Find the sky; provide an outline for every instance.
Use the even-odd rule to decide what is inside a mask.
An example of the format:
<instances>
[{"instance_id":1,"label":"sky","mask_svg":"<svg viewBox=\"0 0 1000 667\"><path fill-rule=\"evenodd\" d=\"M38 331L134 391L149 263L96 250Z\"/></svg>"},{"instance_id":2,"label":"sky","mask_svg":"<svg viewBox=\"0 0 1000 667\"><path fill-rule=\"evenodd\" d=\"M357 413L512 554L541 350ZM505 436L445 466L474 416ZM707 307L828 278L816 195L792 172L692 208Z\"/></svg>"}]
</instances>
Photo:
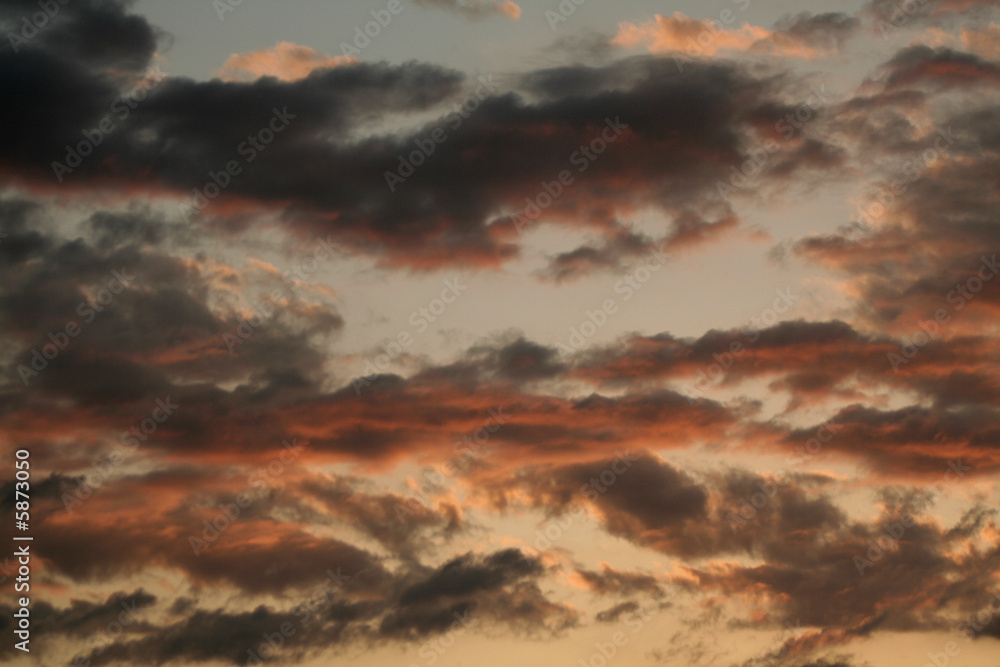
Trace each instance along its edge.
<instances>
[{"instance_id":1,"label":"sky","mask_svg":"<svg viewBox=\"0 0 1000 667\"><path fill-rule=\"evenodd\" d=\"M0 0L0 544L0 662L18 667L253 665L675 667L1000 667L1000 278L1000 0L864 0L849 2L574 0L287 0Z\"/></svg>"}]
</instances>

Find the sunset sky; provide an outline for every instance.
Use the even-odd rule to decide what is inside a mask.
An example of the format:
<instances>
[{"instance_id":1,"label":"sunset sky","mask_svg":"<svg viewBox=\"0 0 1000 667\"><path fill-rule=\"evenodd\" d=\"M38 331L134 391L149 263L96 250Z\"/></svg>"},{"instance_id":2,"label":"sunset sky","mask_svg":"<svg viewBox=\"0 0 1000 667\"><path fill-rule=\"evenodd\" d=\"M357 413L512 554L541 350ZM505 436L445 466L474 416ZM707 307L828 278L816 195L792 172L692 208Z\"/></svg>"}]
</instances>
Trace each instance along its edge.
<instances>
[{"instance_id":1,"label":"sunset sky","mask_svg":"<svg viewBox=\"0 0 1000 667\"><path fill-rule=\"evenodd\" d=\"M595 0L0 0L0 543L0 663L28 667L263 665L393 667L1000 667L1000 0L707 1ZM30 461L27 511L15 485L19 460ZM30 644L17 636L22 597L29 596ZM30 545L30 577L17 579L22 545Z\"/></svg>"}]
</instances>

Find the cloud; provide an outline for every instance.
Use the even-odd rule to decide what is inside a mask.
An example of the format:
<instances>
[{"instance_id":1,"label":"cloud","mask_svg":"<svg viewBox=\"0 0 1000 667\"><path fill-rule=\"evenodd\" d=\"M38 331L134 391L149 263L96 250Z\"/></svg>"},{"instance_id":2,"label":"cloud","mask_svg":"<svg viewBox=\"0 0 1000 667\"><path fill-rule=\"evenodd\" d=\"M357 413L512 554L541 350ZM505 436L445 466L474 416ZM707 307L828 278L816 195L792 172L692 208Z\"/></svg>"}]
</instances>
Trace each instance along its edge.
<instances>
[{"instance_id":1,"label":"cloud","mask_svg":"<svg viewBox=\"0 0 1000 667\"><path fill-rule=\"evenodd\" d=\"M689 626L765 631L796 620L806 624L782 645L782 667L853 665L828 652L883 633L941 631L978 610L997 572L997 519L988 484L1000 467L1000 345L991 334L1000 296L979 272L1000 245L997 226L1000 131L995 99L994 27L966 27L938 45L912 45L893 54L856 89L832 94L770 159L746 194L755 204L784 189L859 182L866 224L779 239L770 256L820 272L845 305L736 329L728 319L706 332L637 331L573 352L510 328L449 349L443 359L412 358L405 374L367 377L359 394L349 372L358 362L343 334L359 326L331 286L283 280L280 269L321 239L331 258L417 272L457 266L497 270L524 257L542 259L537 276L559 287L592 274L622 271L655 247L674 254L743 234L743 201L721 201L717 187L793 113L807 81L794 63L698 59L679 70L670 53L814 58L837 53L858 33L858 20L843 13L787 15L769 29L746 25L718 30L679 14L621 28L615 42L657 52L615 60L588 41L593 61L525 71L486 81L431 63L355 63L287 42L227 59L225 81L167 77L122 119L113 109L169 39L119 2L78 2L17 53L0 53L0 131L0 166L10 185L0 202L0 413L8 440L32 449L32 517L41 588L70 592L32 610L39 632L75 647L114 619L121 604L136 601L142 619L102 650L83 648L94 663L244 662L267 632L309 618L285 648L287 660L436 639L466 619L487 635L554 639L592 619L615 623L675 585L706 608ZM502 524L552 521L582 507L581 540L609 535L670 565L639 571L564 543L524 548L523 536L497 535L489 547L469 552L468 541ZM184 221L175 208L262 128L277 108L293 120L198 217ZM110 114L116 128L58 185L50 166ZM120 465L109 459L162 398L180 407ZM392 191L385 180L439 127L448 138ZM428 2L469 18L518 13L512 4ZM82 322L81 304L96 313L53 359L36 354L70 321ZM928 10L968 18L994 3L938 2ZM301 444L301 454L257 487L285 441ZM134 275L107 305L97 301L113 271ZM571 232L574 244L532 246L538 229ZM837 428L813 460L800 454L830 419ZM38 5L32 1L0 4L5 28ZM254 500L221 529L211 522L248 491ZM504 420L474 452L469 443L492 413ZM915 333L942 308L950 315L917 347ZM870 556L888 528L907 520L905 536ZM13 509L14 481L0 485L0 508ZM350 576L337 590L324 590L329 569ZM520 233L515 222L532 203L539 211ZM228 350L225 336L250 327L253 333ZM987 643L998 635L995 622L976 632ZM551 194L564 169L574 182ZM262 318L257 312L266 294L275 308ZM20 369L45 364L24 383ZM944 475L967 465L958 485ZM860 574L854 555L873 561ZM890 359L912 348L898 368Z\"/></svg>"},{"instance_id":2,"label":"cloud","mask_svg":"<svg viewBox=\"0 0 1000 667\"><path fill-rule=\"evenodd\" d=\"M599 595L612 595L627 597L639 594L645 594L657 598L662 597L664 584L661 578L648 573L633 571L619 571L606 563L602 563L600 571L577 569L575 573L587 588ZM613 615L617 615L627 610L628 604L623 604Z\"/></svg>"},{"instance_id":3,"label":"cloud","mask_svg":"<svg viewBox=\"0 0 1000 667\"><path fill-rule=\"evenodd\" d=\"M906 4L893 0L872 0L863 8L862 13L870 17L876 30L885 35L894 33L897 29L934 23L946 26L957 19L984 17L1000 6L999 0L927 0L920 2Z\"/></svg>"},{"instance_id":4,"label":"cloud","mask_svg":"<svg viewBox=\"0 0 1000 667\"><path fill-rule=\"evenodd\" d=\"M889 72L885 86L889 90L912 86L922 85L937 89L978 85L996 85L1000 80L1000 66L971 54L946 48L933 48L921 45L907 48L899 52L885 65Z\"/></svg>"},{"instance_id":5,"label":"cloud","mask_svg":"<svg viewBox=\"0 0 1000 667\"><path fill-rule=\"evenodd\" d=\"M991 345L977 340L981 324L994 316L1000 307L996 290L988 289L994 273L993 251L1000 241L990 220L1000 192L989 180L971 187L968 180L976 173L987 173L996 168L998 147L995 107L989 96L954 109L940 104L946 96L995 89L1000 76L996 63L972 54L945 47L911 46L898 51L881 69L883 76L847 102L830 129L841 135L852 153L865 156L867 186L861 191L853 217L860 222L854 228L798 240L792 247L793 254L836 270L845 280L845 290L858 295L856 314L867 326L898 336L912 336L922 323L937 315L940 320L922 370L946 379L940 355L947 349L976 356L976 345ZM954 368L961 375L979 375L974 370ZM921 372L916 365L907 364L906 373Z\"/></svg>"},{"instance_id":6,"label":"cloud","mask_svg":"<svg viewBox=\"0 0 1000 667\"><path fill-rule=\"evenodd\" d=\"M543 572L539 563L512 549L479 556L463 555L427 572L401 573L396 581L385 581L381 590L360 593L352 586L356 578L349 570L329 569L314 585L290 596L281 609L262 604L247 610L197 608L197 600L178 600L183 617L155 623L143 619L136 639L131 631L114 639L105 635L101 646L80 652L95 665L138 660L157 665L179 660L202 662L216 660L242 665L266 643L265 637L290 626L295 630L281 642L280 655L287 659L301 659L318 649L327 650L347 643L368 644L417 641L459 629L483 632L500 625L542 637L544 627L556 632L576 624L576 613L568 606L549 603L532 581ZM82 618L88 616L87 627L99 631L104 608L113 620L126 596L117 593L101 606L78 602L69 610L55 610L42 602L40 625L53 634L80 634ZM140 617L157 599L139 591L126 599Z\"/></svg>"},{"instance_id":7,"label":"cloud","mask_svg":"<svg viewBox=\"0 0 1000 667\"><path fill-rule=\"evenodd\" d=\"M736 30L718 30L713 21L692 19L680 12L675 12L673 16L656 15L651 21L640 25L625 22L619 26L619 30L612 43L631 48L645 43L652 52L687 52L690 48L709 56L724 50L746 50L753 44L769 36L770 32L763 28L747 24ZM703 42L697 41L700 36Z\"/></svg>"},{"instance_id":8,"label":"cloud","mask_svg":"<svg viewBox=\"0 0 1000 667\"><path fill-rule=\"evenodd\" d=\"M981 29L962 29L961 40L968 50L984 59L995 61L1000 60L1000 24L993 23Z\"/></svg>"},{"instance_id":9,"label":"cloud","mask_svg":"<svg viewBox=\"0 0 1000 667\"><path fill-rule=\"evenodd\" d=\"M860 19L841 12L829 12L815 15L808 12L784 15L774 24L775 36L778 41L786 40L790 42L811 43L828 52L838 51L842 49L846 40L855 34L860 24Z\"/></svg>"},{"instance_id":10,"label":"cloud","mask_svg":"<svg viewBox=\"0 0 1000 667\"><path fill-rule=\"evenodd\" d=\"M655 239L630 229L624 225L612 222L603 229L598 239L571 250L550 257L547 267L538 274L544 279L556 283L568 282L597 273L623 273L641 263L658 266L673 254L717 241L735 230L740 222L732 213L723 213L719 220L707 220L692 210L678 210L672 221L672 227L665 237Z\"/></svg>"},{"instance_id":11,"label":"cloud","mask_svg":"<svg viewBox=\"0 0 1000 667\"><path fill-rule=\"evenodd\" d=\"M224 229L243 229L264 217L281 217L283 226L296 234L328 234L349 250L373 256L384 266L427 270L446 265L496 268L520 256L520 229L541 184L569 174L574 182L530 225L574 225L612 238L638 210L653 207L674 220L667 243L706 242L737 223L730 209L717 198L717 184L756 142L761 115L779 118L786 108L779 80L730 64L692 64L682 75L671 62L652 57L629 59L596 68L577 66L534 71L514 78L511 91L486 96L467 120L449 111L469 84L461 73L425 64L356 64L312 71L307 77L289 81L268 77L246 82L196 81L167 77L123 119L112 110L123 89L81 63L52 56L46 48L4 55L3 86L12 93L39 100L44 116L14 106L0 109L1 167L27 186L47 187L56 183L52 162L67 162L67 146L80 144L83 131L111 117L115 128L82 164L61 175L64 187L79 191L93 187L127 192L136 187L152 188L169 202L173 220L186 215L180 206L211 181L209 175L242 155L238 150L280 110L294 118L277 138L255 156L201 214L206 222ZM419 169L391 191L386 180L435 128L446 128L447 139ZM811 154L790 153L771 174L781 181L799 169L833 168L835 161L818 162ZM388 135L369 129L391 115L436 114L427 124ZM59 105L53 90L74 94L75 105ZM575 274L587 270L588 263L572 262ZM729 101L738 94L746 103L735 108ZM270 63L270 52L250 60Z\"/></svg>"},{"instance_id":12,"label":"cloud","mask_svg":"<svg viewBox=\"0 0 1000 667\"><path fill-rule=\"evenodd\" d=\"M17 45L18 53L36 54L45 52L117 78L124 72L135 73L149 65L156 51L157 43L167 37L163 32L153 27L141 16L126 12L132 3L118 0L83 0L59 5L59 10L48 25L29 40L21 40ZM22 29L21 18L30 14L30 10L37 11L38 5L20 0L4 0L0 5L0 22L5 34L19 35ZM13 53L14 43L11 41L9 53Z\"/></svg>"},{"instance_id":13,"label":"cloud","mask_svg":"<svg viewBox=\"0 0 1000 667\"><path fill-rule=\"evenodd\" d=\"M603 623L617 623L622 615L633 613L639 609L639 605L635 602L625 602L616 605L606 610L599 612L595 617L598 622Z\"/></svg>"},{"instance_id":14,"label":"cloud","mask_svg":"<svg viewBox=\"0 0 1000 667\"><path fill-rule=\"evenodd\" d=\"M247 81L266 76L272 76L284 81L293 81L304 78L316 70L332 68L357 63L353 56L330 56L310 47L299 45L289 42L281 41L271 48L230 55L217 74L225 81Z\"/></svg>"},{"instance_id":15,"label":"cloud","mask_svg":"<svg viewBox=\"0 0 1000 667\"><path fill-rule=\"evenodd\" d=\"M414 5L452 12L471 20L478 20L494 16L505 16L510 19L517 20L520 16L522 11L519 5L510 0L414 0Z\"/></svg>"},{"instance_id":16,"label":"cloud","mask_svg":"<svg viewBox=\"0 0 1000 667\"><path fill-rule=\"evenodd\" d=\"M679 11L670 16L657 15L645 24L622 23L612 43L631 48L642 44L655 53L675 53L690 57L709 57L721 52L736 51L763 53L778 56L811 59L837 52L858 25L858 20L840 12L815 15L805 12L795 15L788 15L780 19L773 30L747 24L737 28L720 27L715 21L691 19Z\"/></svg>"},{"instance_id":17,"label":"cloud","mask_svg":"<svg viewBox=\"0 0 1000 667\"><path fill-rule=\"evenodd\" d=\"M517 550L512 549L493 554L478 562L469 554L449 561L429 577L403 591L399 601L404 606L427 604L450 598L461 598L477 592L497 589L524 577L541 574L543 569L538 561L527 558Z\"/></svg>"}]
</instances>

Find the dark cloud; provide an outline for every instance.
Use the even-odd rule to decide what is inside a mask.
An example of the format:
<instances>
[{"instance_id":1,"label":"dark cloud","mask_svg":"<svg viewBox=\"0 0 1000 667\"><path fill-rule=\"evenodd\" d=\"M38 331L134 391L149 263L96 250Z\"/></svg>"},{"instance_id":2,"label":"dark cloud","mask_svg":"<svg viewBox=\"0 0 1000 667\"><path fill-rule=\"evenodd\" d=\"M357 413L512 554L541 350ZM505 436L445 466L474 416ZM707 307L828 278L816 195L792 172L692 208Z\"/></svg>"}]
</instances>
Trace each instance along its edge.
<instances>
[{"instance_id":1,"label":"dark cloud","mask_svg":"<svg viewBox=\"0 0 1000 667\"><path fill-rule=\"evenodd\" d=\"M922 84L939 89L944 88L987 85L997 85L1000 81L1000 66L972 54L943 47L935 48L923 45L918 45L902 50L884 66L890 71L885 80L886 89L890 91L918 84Z\"/></svg>"},{"instance_id":2,"label":"dark cloud","mask_svg":"<svg viewBox=\"0 0 1000 667\"><path fill-rule=\"evenodd\" d=\"M587 613L557 599L551 584L564 574L602 607L597 622L618 622L648 597L661 605L668 585L748 605L754 613L730 626L763 631L794 620L804 629L781 646L783 667L845 667L854 661L826 653L877 633L939 631L983 608L983 591L996 577L996 510L967 488L1000 468L1000 349L989 332L1000 306L994 283L955 299L996 251L1000 124L990 92L1000 79L997 62L948 47L909 46L895 54L842 102L812 107L811 121L773 155L747 195L758 198L831 178L867 178L883 210L865 225L781 242L771 255L835 272L853 305L829 319L771 321L684 338L669 332L637 333L565 355L513 329L486 337L439 363L415 358L411 375L350 379L337 335L346 325L330 292L280 280L268 265L228 266L215 252L264 226L287 232L287 255L318 234L345 253L416 271L463 264L494 269L519 256L537 225L572 228L584 239L560 253L547 246L542 278L560 284L596 273L626 271L654 249L682 252L738 232L740 211L717 190L795 107L806 80L782 69L723 61L641 57L615 61L606 39L581 44L590 62L528 71L488 83L433 64L350 63L288 82L269 77L239 83L166 77L121 117L121 97L133 93L167 38L123 2L71 2L22 48L0 51L0 165L14 194L0 200L0 414L6 438L33 451L32 524L41 585L78 594L61 607L41 600L32 609L37 631L78 646L133 604L142 617L109 645L79 650L95 664L223 661L239 665L285 622L298 628L281 657L298 661L347 647L423 641L459 627L548 639L575 627ZM454 553L454 540L484 530L483 517L563 518L582 506L598 530L673 561L663 575L580 562L565 547ZM858 33L859 20L843 13L786 15L750 52L835 52ZM204 185L279 110L291 122L201 214L185 221L172 203ZM126 463L88 488L125 433L166 397L181 406ZM303 448L224 529L210 524L280 454L283 440ZM51 167L107 116L115 128L60 184ZM997 3L940 0L912 15L913 25L972 18ZM439 126L449 135L416 171L390 187L385 175ZM184 582L176 590L86 595L83 590L117 590L152 567ZM69 321L81 321L81 333L25 383L21 372ZM427 0L421 3L473 18L514 11L512 4ZM920 324L942 308L952 317L897 368L893 364ZM0 2L0 27L14 31L37 2ZM820 432L819 413L832 415L832 437L821 441L822 469L800 449ZM276 306L248 336L226 345L268 293ZM783 455L788 471L756 469L729 453ZM958 520L937 517L939 494L970 495ZM407 462L432 483L378 480ZM115 273L133 276L99 312L94 306ZM449 110L479 88L485 91L458 127ZM860 515L842 498L861 489L877 504ZM695 617L686 632L722 621L721 607ZM503 414L482 448L469 449L470 437ZM699 467L677 452L711 452L714 463ZM0 508L16 501L10 475L0 488ZM907 521L904 534L873 555L880 539ZM649 210L662 219L658 228L634 225ZM1000 638L994 621L974 636ZM326 585L333 570L348 578L332 589ZM167 209L129 199L168 199ZM552 193L563 169L573 177ZM878 0L868 13L892 9Z\"/></svg>"},{"instance_id":3,"label":"dark cloud","mask_svg":"<svg viewBox=\"0 0 1000 667\"><path fill-rule=\"evenodd\" d=\"M132 91L135 81L118 82L87 66L88 60L55 58L54 49L39 41L39 49L1 56L2 86L23 103L0 106L2 166L26 182L58 186L52 162L66 163L66 152L107 116L115 127L74 171L58 175L66 189L99 185L128 189L139 187L189 197L232 159L240 163L241 172L202 215L221 218L220 227L242 226L259 211L249 201L283 213L284 223L301 232L330 233L353 249L378 256L385 264L425 268L451 263L495 266L518 255L516 219L544 182L556 182L564 171L573 178L537 223L578 224L599 232L627 253L636 240L623 239L615 220L642 207L655 206L675 221L664 241L678 244L711 239L737 222L726 205L714 198L716 185L751 145L751 126L761 114L782 111L782 77L758 75L732 64L696 63L682 75L668 59L637 58L595 67L569 66L529 73L505 84L465 81L461 73L423 64L356 64L317 71L293 83L266 77L249 83L199 82L167 76L127 107L118 99ZM389 187L385 178L438 126L449 136L415 173ZM291 115L287 127L249 162L238 148L272 120L275 109ZM438 112L439 119L396 135L373 134L370 128L388 117L413 112ZM818 145L813 151L785 156L778 178L802 169L829 168L836 160L816 158L831 151ZM466 86L489 93L457 128L448 110ZM590 269L583 250L575 271ZM794 26L834 20L798 18ZM596 141L592 160L582 149ZM110 25L109 35L127 29Z\"/></svg>"},{"instance_id":4,"label":"dark cloud","mask_svg":"<svg viewBox=\"0 0 1000 667\"><path fill-rule=\"evenodd\" d=\"M365 531L398 558L415 563L419 555L432 549L438 544L429 537L438 536L447 540L465 527L459 509L451 504L439 510L426 506L418 497L365 492L359 480L341 476L334 480L320 478L312 479L296 485L293 489L285 489L289 502L288 507L296 510L295 518L300 521L316 524L330 523L331 518ZM306 503L295 502L298 496L312 497L323 503L323 511L310 511ZM275 500L282 514L286 516L285 497Z\"/></svg>"},{"instance_id":5,"label":"dark cloud","mask_svg":"<svg viewBox=\"0 0 1000 667\"><path fill-rule=\"evenodd\" d=\"M510 382L521 383L558 377L566 368L560 361L556 349L536 344L513 331L484 343L475 345L466 351L461 360L449 365L425 370L419 377L434 379L445 379L455 382Z\"/></svg>"},{"instance_id":6,"label":"dark cloud","mask_svg":"<svg viewBox=\"0 0 1000 667\"><path fill-rule=\"evenodd\" d=\"M140 633L154 628L144 618L145 612L157 602L156 597L140 589L132 593L116 592L101 602L97 603L74 599L67 608L60 609L45 601L34 601L31 610L32 628L49 636L58 634L69 638L75 643L109 643L109 632ZM15 626L13 619L14 608L0 605L4 613L0 628L11 633ZM0 648L0 655L11 655L17 651L12 644Z\"/></svg>"},{"instance_id":7,"label":"dark cloud","mask_svg":"<svg viewBox=\"0 0 1000 667\"><path fill-rule=\"evenodd\" d=\"M600 595L615 595L627 597L639 594L647 594L657 598L663 595L663 582L654 575L641 572L618 571L605 563L600 572L577 568L576 573L593 592ZM618 607L627 606L623 604Z\"/></svg>"},{"instance_id":8,"label":"dark cloud","mask_svg":"<svg viewBox=\"0 0 1000 667\"><path fill-rule=\"evenodd\" d=\"M633 613L639 609L639 605L635 602L624 602L602 611L595 615L596 620L601 623L614 623L618 622L622 615Z\"/></svg>"},{"instance_id":9,"label":"dark cloud","mask_svg":"<svg viewBox=\"0 0 1000 667\"><path fill-rule=\"evenodd\" d=\"M346 642L375 643L407 641L454 631L486 631L487 625L500 624L535 634L547 625L554 632L576 623L573 609L549 603L529 581L543 573L541 565L514 549L481 556L465 555L424 574L414 572L383 588L381 597L369 592L356 596L347 571L338 571L291 596L292 604L281 610L262 605L250 611L190 609L195 602L188 600L182 620L157 627L143 621L141 639L124 637L85 652L95 665L138 659L157 665L180 659L195 661L221 660L242 665L267 642L264 634L285 633L279 654L287 659L301 659L317 649L328 650ZM45 605L41 610L46 629L58 634L79 634L84 617L89 617L88 626L100 623L105 606L112 615L123 595L115 595L103 606L76 604L71 610L50 613ZM141 610L156 600L140 592L132 595Z\"/></svg>"},{"instance_id":10,"label":"dark cloud","mask_svg":"<svg viewBox=\"0 0 1000 667\"><path fill-rule=\"evenodd\" d=\"M115 0L84 0L58 4L54 13L40 29L29 31L21 18L35 15L40 8L39 3L28 0L4 0L0 5L0 25L5 33L11 32L24 40L9 40L4 46L4 53L29 54L39 51L54 52L69 61L74 61L98 70L140 70L148 65L156 49L157 42L166 36L154 28L142 16L128 13L128 8L135 3Z\"/></svg>"},{"instance_id":11,"label":"dark cloud","mask_svg":"<svg viewBox=\"0 0 1000 667\"><path fill-rule=\"evenodd\" d=\"M263 606L247 612L237 612L194 610L182 621L147 632L145 637L132 640L125 639L78 654L94 666L136 661L157 665L179 660L199 662L219 661L242 666L254 657L269 657L273 655L264 635L282 638L277 655L285 659L301 659L318 646L333 647L341 641L344 628L350 621L368 616L367 605L330 602L321 588L296 609L282 612ZM281 633L283 627L294 632L287 637Z\"/></svg>"},{"instance_id":12,"label":"dark cloud","mask_svg":"<svg viewBox=\"0 0 1000 667\"><path fill-rule=\"evenodd\" d=\"M607 272L624 271L628 260L634 261L637 256L648 253L654 247L654 241L650 238L622 228L602 240L590 245L585 245L568 252L561 253L551 258L549 265L543 275L548 279L557 283L568 281L600 271Z\"/></svg>"},{"instance_id":13,"label":"dark cloud","mask_svg":"<svg viewBox=\"0 0 1000 667\"><path fill-rule=\"evenodd\" d=\"M69 608L61 610L41 600L32 611L33 620L38 623L38 629L42 631L57 631L63 634L78 637L107 632L109 624L116 623L131 625L139 623L138 615L156 604L157 597L140 589L131 593L119 592L113 594L101 603L92 603L81 600L73 600Z\"/></svg>"},{"instance_id":14,"label":"dark cloud","mask_svg":"<svg viewBox=\"0 0 1000 667\"><path fill-rule=\"evenodd\" d=\"M426 579L406 589L400 597L400 603L405 606L433 603L440 600L466 597L481 591L491 591L522 578L541 574L543 568L539 562L525 557L519 550L510 549L495 553L478 562L469 554L452 560L448 562Z\"/></svg>"},{"instance_id":15,"label":"dark cloud","mask_svg":"<svg viewBox=\"0 0 1000 667\"><path fill-rule=\"evenodd\" d=\"M267 287L281 291L281 301L269 304L273 314L257 327L244 325L243 304L232 302L220 292L213 269L191 263L150 246L166 232L158 220L139 215L97 214L87 222L99 238L96 247L79 238L72 241L9 224L10 235L0 247L8 261L0 266L4 287L0 289L0 322L8 348L6 371L9 389L20 386L27 394L70 397L82 404L125 404L172 395L222 399L222 395L198 383L229 378L248 382L237 392L251 401L263 399L267 391L289 394L314 386L319 356L309 339L337 332L344 322L330 306L318 312L292 290L277 282ZM53 346L50 335L62 340L59 355L43 364L34 357L46 345ZM184 390L175 386L170 377L180 374L195 382ZM72 337L66 334L67 325L73 325Z\"/></svg>"},{"instance_id":16,"label":"dark cloud","mask_svg":"<svg viewBox=\"0 0 1000 667\"><path fill-rule=\"evenodd\" d=\"M988 17L991 11L1000 6L998 0L927 0L923 2L909 3L904 4L895 0L872 0L861 10L873 21L873 28L883 36L892 35L901 29L917 28L931 24L946 24L950 21L965 19L982 19Z\"/></svg>"},{"instance_id":17,"label":"dark cloud","mask_svg":"<svg viewBox=\"0 0 1000 667\"><path fill-rule=\"evenodd\" d=\"M774 24L775 31L785 38L811 46L831 50L842 48L846 40L855 34L860 26L860 20L856 17L840 12L831 12L814 15L808 12L801 12L797 14L785 15Z\"/></svg>"}]
</instances>

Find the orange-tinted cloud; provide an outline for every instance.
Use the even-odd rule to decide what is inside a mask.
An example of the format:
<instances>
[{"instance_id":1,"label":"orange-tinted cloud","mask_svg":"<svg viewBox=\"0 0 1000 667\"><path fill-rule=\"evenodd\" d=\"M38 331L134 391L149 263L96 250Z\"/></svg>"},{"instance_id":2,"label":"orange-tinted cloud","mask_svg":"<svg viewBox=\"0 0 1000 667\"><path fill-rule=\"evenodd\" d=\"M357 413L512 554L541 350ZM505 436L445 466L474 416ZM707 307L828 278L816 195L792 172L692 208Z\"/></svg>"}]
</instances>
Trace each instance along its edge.
<instances>
[{"instance_id":1,"label":"orange-tinted cloud","mask_svg":"<svg viewBox=\"0 0 1000 667\"><path fill-rule=\"evenodd\" d=\"M1000 24L992 23L990 25L982 28L963 29L961 33L962 43L972 52L985 59L992 60L1000 60Z\"/></svg>"},{"instance_id":2,"label":"orange-tinted cloud","mask_svg":"<svg viewBox=\"0 0 1000 667\"><path fill-rule=\"evenodd\" d=\"M330 56L311 47L300 45L285 41L281 41L271 48L230 55L218 72L219 77L226 81L247 81L266 76L272 76L285 81L294 81L305 77L315 70L343 66L358 62L353 56Z\"/></svg>"},{"instance_id":3,"label":"orange-tinted cloud","mask_svg":"<svg viewBox=\"0 0 1000 667\"><path fill-rule=\"evenodd\" d=\"M721 51L732 50L747 50L758 41L768 38L772 33L766 29L746 24L737 29L719 29L712 20L698 20L689 18L679 11L672 16L656 15L654 19L643 24L621 23L612 43L631 48L640 45L645 45L653 52L677 51L685 53L692 49L709 56Z\"/></svg>"},{"instance_id":4,"label":"orange-tinted cloud","mask_svg":"<svg viewBox=\"0 0 1000 667\"><path fill-rule=\"evenodd\" d=\"M655 53L677 52L689 57L709 57L721 52L737 51L763 53L777 56L810 59L834 53L856 26L856 20L839 14L785 16L772 30L746 23L739 27L721 27L718 21L691 19L679 11L672 16L656 15L654 19L643 24L621 23L612 43L630 48L642 44Z\"/></svg>"}]
</instances>

